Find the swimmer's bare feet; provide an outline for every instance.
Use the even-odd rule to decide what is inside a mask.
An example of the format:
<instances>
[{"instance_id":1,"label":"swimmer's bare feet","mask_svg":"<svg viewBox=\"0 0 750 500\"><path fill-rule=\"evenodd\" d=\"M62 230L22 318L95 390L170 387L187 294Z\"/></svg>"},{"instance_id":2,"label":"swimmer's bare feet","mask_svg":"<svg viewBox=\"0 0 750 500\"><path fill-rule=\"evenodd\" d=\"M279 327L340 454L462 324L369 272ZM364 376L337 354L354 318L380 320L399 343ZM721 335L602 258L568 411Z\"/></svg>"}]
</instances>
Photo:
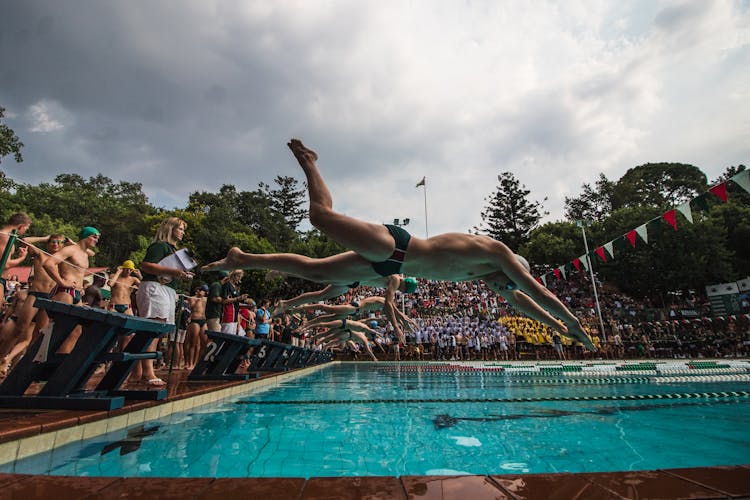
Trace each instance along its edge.
<instances>
[{"instance_id":1,"label":"swimmer's bare feet","mask_svg":"<svg viewBox=\"0 0 750 500\"><path fill-rule=\"evenodd\" d=\"M300 164L311 162L314 162L318 160L318 155L313 151L304 146L300 140L296 139L291 139L291 141L287 143L288 146Z\"/></svg>"},{"instance_id":2,"label":"swimmer's bare feet","mask_svg":"<svg viewBox=\"0 0 750 500\"><path fill-rule=\"evenodd\" d=\"M244 253L237 247L232 247L225 258L206 265L200 269L204 272L208 271L231 270L243 267L239 261L238 257Z\"/></svg>"}]
</instances>

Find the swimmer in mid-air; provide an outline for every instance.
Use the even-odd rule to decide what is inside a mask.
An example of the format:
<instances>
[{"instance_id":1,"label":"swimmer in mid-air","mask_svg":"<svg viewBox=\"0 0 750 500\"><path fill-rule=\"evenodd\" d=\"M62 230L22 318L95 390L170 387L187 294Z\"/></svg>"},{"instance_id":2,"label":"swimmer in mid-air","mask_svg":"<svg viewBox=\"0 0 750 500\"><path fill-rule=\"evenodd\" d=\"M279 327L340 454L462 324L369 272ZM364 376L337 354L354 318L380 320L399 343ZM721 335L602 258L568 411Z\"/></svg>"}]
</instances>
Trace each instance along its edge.
<instances>
[{"instance_id":1,"label":"swimmer in mid-air","mask_svg":"<svg viewBox=\"0 0 750 500\"><path fill-rule=\"evenodd\" d=\"M377 336L377 332L361 322L352 320L343 319L319 323L315 327L325 329L321 332L316 334L313 338L316 343L322 345L324 349L336 343L344 345L348 342L358 343L364 346L367 352L374 361L378 361L371 349L367 334L373 339ZM304 330L308 330L308 325L306 325Z\"/></svg>"},{"instance_id":2,"label":"swimmer in mid-air","mask_svg":"<svg viewBox=\"0 0 750 500\"><path fill-rule=\"evenodd\" d=\"M245 268L250 269L271 269L321 283L343 285L402 273L427 279L458 282L481 279L515 308L530 317L581 343L592 351L597 350L577 319L558 298L531 276L528 263L502 243L488 236L460 233L447 233L424 239L412 236L400 226L370 223L334 211L332 196L317 166L318 155L295 138L287 144L306 175L310 202L309 217L312 224L324 234L351 251L324 258L313 258L296 254L248 254L236 247L232 248L224 259L204 266L204 270Z\"/></svg>"},{"instance_id":3,"label":"swimmer in mid-air","mask_svg":"<svg viewBox=\"0 0 750 500\"><path fill-rule=\"evenodd\" d=\"M372 296L363 299L357 302L353 301L346 304L335 305L319 304L311 304L295 307L290 310L291 312L312 311L310 310L322 311L323 314L306 323L306 328L311 328L317 326L322 323L337 320L342 320L350 318L355 319L363 317L367 314L382 310L386 307L387 302L384 297ZM393 328L408 329L414 332L418 327L414 321L398 309L395 309L397 319L397 323Z\"/></svg>"},{"instance_id":4,"label":"swimmer in mid-air","mask_svg":"<svg viewBox=\"0 0 750 500\"><path fill-rule=\"evenodd\" d=\"M306 304L338 297L346 293L351 289L361 286L385 287L384 302L381 308L387 318L394 327L395 332L401 343L405 343L405 337L403 331L401 318L403 315L396 305L395 292L413 293L419 285L414 277L405 277L396 274L385 277L379 277L365 281L346 284L330 284L323 289L313 292L307 292L291 299L279 301L274 307L273 316L279 316L288 310L294 310Z\"/></svg>"}]
</instances>

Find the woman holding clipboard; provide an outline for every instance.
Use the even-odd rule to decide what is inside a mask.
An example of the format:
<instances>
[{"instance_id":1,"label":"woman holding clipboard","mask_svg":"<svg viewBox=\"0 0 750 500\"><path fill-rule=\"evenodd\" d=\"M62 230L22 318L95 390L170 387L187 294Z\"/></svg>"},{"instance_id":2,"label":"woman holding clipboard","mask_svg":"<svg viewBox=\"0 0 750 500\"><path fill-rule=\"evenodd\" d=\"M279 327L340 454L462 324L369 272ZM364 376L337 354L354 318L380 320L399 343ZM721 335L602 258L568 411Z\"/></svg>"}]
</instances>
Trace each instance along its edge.
<instances>
[{"instance_id":1,"label":"woman holding clipboard","mask_svg":"<svg viewBox=\"0 0 750 500\"><path fill-rule=\"evenodd\" d=\"M169 257L177 252L176 246L182 241L187 225L184 221L176 217L169 217L163 221L158 228L153 241L146 250L146 254L140 266L143 278L136 294L136 300L139 316L171 324L175 324L176 285L177 280L187 280L192 278L193 274L181 266L171 267L164 262L170 262ZM134 370L133 381L141 378L150 385L159 387L167 384L154 373L154 360L141 360ZM158 340L155 340L148 350L154 350Z\"/></svg>"}]
</instances>

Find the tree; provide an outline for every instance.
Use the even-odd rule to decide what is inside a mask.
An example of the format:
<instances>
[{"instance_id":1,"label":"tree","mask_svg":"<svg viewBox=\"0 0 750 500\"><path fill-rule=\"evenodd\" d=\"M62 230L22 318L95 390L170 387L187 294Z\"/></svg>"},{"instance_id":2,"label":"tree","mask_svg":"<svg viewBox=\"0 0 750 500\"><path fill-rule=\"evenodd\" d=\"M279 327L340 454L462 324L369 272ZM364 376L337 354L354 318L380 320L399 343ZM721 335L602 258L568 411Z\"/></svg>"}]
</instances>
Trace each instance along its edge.
<instances>
[{"instance_id":1,"label":"tree","mask_svg":"<svg viewBox=\"0 0 750 500\"><path fill-rule=\"evenodd\" d=\"M531 231L529 241L523 245L519 253L527 257L530 262L543 268L548 268L570 260L583 253L583 244L580 229L570 222L554 222L545 224Z\"/></svg>"},{"instance_id":2,"label":"tree","mask_svg":"<svg viewBox=\"0 0 750 500\"><path fill-rule=\"evenodd\" d=\"M23 159L21 151L24 145L12 129L3 123L0 123L0 163L3 157L8 155L13 154L14 158L17 163L21 163ZM0 118L4 117L5 108L0 105Z\"/></svg>"},{"instance_id":3,"label":"tree","mask_svg":"<svg viewBox=\"0 0 750 500\"><path fill-rule=\"evenodd\" d=\"M608 180L604 174L600 174L599 179L593 187L585 182L582 186L583 192L580 196L572 198L565 197L565 215L570 221L587 220L602 222L611 212L612 208L612 201L615 183Z\"/></svg>"},{"instance_id":4,"label":"tree","mask_svg":"<svg viewBox=\"0 0 750 500\"><path fill-rule=\"evenodd\" d=\"M690 200L707 190L707 180L705 174L695 166L681 163L648 163L629 169L617 182L612 193L611 205L613 210L625 207L650 206L664 209L669 208Z\"/></svg>"},{"instance_id":5,"label":"tree","mask_svg":"<svg viewBox=\"0 0 750 500\"><path fill-rule=\"evenodd\" d=\"M293 177L287 176L276 176L274 182L280 187L277 189L271 189L267 184L261 184L261 187L271 199L271 208L279 214L284 220L286 224L292 231L296 231L300 222L307 216L307 212L302 206L306 199L306 191L298 187L299 181Z\"/></svg>"},{"instance_id":6,"label":"tree","mask_svg":"<svg viewBox=\"0 0 750 500\"><path fill-rule=\"evenodd\" d=\"M56 177L54 183L42 183L36 186L27 184L16 184L15 201L35 218L47 215L50 219L50 225L71 226L79 229L84 226L96 226L102 233L96 263L113 264L123 261L136 247L137 235L148 232L145 217L157 211L149 204L140 183L121 182L115 183L109 178L100 174L87 180L77 174L63 174ZM72 234L67 235L73 238L77 237L77 230Z\"/></svg>"},{"instance_id":7,"label":"tree","mask_svg":"<svg viewBox=\"0 0 750 500\"><path fill-rule=\"evenodd\" d=\"M541 212L541 202L530 202L527 198L530 192L526 187L519 182L511 172L502 172L498 177L499 184L493 196L484 199L488 204L481 214L482 224L474 229L479 233L486 234L508 245L512 249L516 250L528 240L530 232L547 212Z\"/></svg>"}]
</instances>

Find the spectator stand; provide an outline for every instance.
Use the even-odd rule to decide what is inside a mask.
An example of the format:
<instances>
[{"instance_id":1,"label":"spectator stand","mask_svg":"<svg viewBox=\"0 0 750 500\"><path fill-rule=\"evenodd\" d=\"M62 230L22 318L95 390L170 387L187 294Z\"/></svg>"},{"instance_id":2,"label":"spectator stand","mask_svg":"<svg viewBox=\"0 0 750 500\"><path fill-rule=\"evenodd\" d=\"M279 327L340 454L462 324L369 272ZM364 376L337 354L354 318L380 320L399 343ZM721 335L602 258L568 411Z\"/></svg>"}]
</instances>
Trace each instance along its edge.
<instances>
[{"instance_id":1,"label":"spectator stand","mask_svg":"<svg viewBox=\"0 0 750 500\"><path fill-rule=\"evenodd\" d=\"M211 331L206 332L209 339L205 354L188 376L188 380L245 380L259 377L261 373L285 371L292 369L315 365L331 361L332 355L329 353L262 339L253 339L241 336ZM248 369L241 373L237 373L238 369L242 369L246 364Z\"/></svg>"},{"instance_id":2,"label":"spectator stand","mask_svg":"<svg viewBox=\"0 0 750 500\"><path fill-rule=\"evenodd\" d=\"M146 351L152 340L160 337L172 330L174 325L98 309L75 306L38 298L34 306L46 310L51 320L51 328L30 345L28 351L0 386L0 408L34 408L100 410L111 410L123 407L125 399L159 400L166 398L166 390L120 390L135 362L144 359L157 359L162 353ZM59 347L79 325L82 333L69 353L58 353ZM110 353L119 335L133 335L124 352ZM93 390L85 389L100 364L105 367L105 374ZM46 382L37 394L26 394L34 382Z\"/></svg>"}]
</instances>

